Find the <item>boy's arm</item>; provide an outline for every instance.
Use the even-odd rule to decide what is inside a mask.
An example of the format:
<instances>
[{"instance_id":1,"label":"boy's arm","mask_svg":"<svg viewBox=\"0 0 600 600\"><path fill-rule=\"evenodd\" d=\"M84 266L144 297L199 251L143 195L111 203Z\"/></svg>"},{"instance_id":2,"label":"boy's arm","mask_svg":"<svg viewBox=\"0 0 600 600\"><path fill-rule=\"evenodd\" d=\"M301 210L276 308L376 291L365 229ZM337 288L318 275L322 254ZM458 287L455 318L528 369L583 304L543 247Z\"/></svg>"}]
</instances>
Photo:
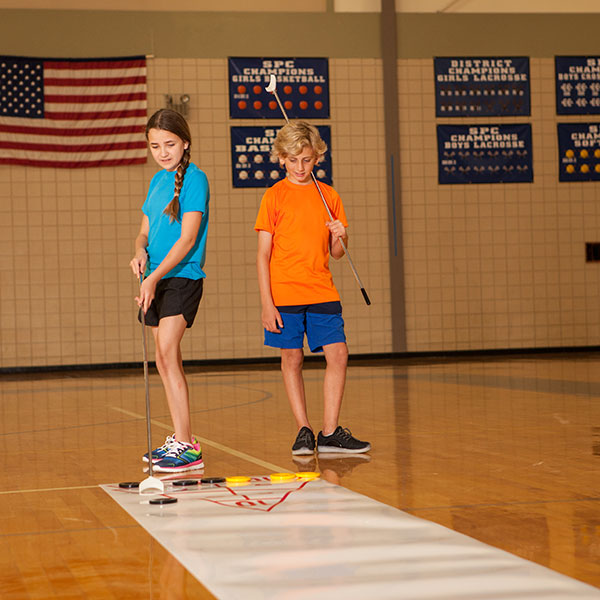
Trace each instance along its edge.
<instances>
[{"instance_id":1,"label":"boy's arm","mask_svg":"<svg viewBox=\"0 0 600 600\"><path fill-rule=\"evenodd\" d=\"M326 224L330 231L330 255L336 260L341 258L345 253L340 240L341 239L346 247L348 247L348 237L347 230L339 220L335 220L329 222Z\"/></svg>"},{"instance_id":2,"label":"boy's arm","mask_svg":"<svg viewBox=\"0 0 600 600\"><path fill-rule=\"evenodd\" d=\"M258 279L262 309L261 318L263 326L267 331L278 333L283 326L283 322L279 312L275 306L272 298L270 280L270 271L269 266L272 247L272 234L264 230L258 230L258 237L257 266Z\"/></svg>"}]
</instances>

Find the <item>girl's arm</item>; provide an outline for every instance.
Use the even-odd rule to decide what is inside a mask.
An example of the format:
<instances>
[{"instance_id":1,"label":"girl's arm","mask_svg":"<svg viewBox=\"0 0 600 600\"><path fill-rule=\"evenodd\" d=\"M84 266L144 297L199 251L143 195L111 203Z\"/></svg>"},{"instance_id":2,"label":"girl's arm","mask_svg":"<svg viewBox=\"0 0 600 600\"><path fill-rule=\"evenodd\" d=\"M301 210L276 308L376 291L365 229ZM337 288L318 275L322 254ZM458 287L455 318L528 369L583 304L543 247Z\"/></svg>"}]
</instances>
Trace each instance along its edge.
<instances>
[{"instance_id":1,"label":"girl's arm","mask_svg":"<svg viewBox=\"0 0 600 600\"><path fill-rule=\"evenodd\" d=\"M156 286L160 279L180 263L194 246L203 216L203 212L195 211L193 212L187 212L183 214L181 225L181 233L180 237L159 265L143 282L140 291L140 295L137 299L139 304L146 312L151 303L154 298Z\"/></svg>"},{"instance_id":2,"label":"girl's arm","mask_svg":"<svg viewBox=\"0 0 600 600\"><path fill-rule=\"evenodd\" d=\"M144 273L147 261L147 253L146 248L148 244L149 222L147 215L143 215L140 229L135 241L135 253L134 258L129 262L135 276L139 279L141 274Z\"/></svg>"},{"instance_id":3,"label":"girl's arm","mask_svg":"<svg viewBox=\"0 0 600 600\"><path fill-rule=\"evenodd\" d=\"M276 333L280 333L280 328L283 328L283 322L280 314L275 306L272 298L270 282L270 271L269 266L272 247L272 234L264 230L258 230L258 237L257 266L259 288L260 292L262 309L261 316L263 327L268 331Z\"/></svg>"}]
</instances>

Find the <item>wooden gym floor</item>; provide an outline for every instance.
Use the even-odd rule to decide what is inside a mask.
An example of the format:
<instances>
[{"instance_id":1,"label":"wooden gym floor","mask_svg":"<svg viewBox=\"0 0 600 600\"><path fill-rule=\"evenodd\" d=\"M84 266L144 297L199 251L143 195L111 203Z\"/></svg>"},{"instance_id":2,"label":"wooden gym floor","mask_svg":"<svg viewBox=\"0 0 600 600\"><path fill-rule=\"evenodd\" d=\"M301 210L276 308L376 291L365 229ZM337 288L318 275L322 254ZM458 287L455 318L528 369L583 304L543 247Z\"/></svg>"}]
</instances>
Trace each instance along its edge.
<instances>
[{"instance_id":1,"label":"wooden gym floor","mask_svg":"<svg viewBox=\"0 0 600 600\"><path fill-rule=\"evenodd\" d=\"M268 475L274 467L294 471L319 470L327 480L595 586L600 583L600 354L565 354L443 361L351 362L340 423L374 445L368 457L294 461L289 449L296 433L278 369L271 367L226 370L188 369L194 430L203 440L205 475ZM146 446L143 372L136 370L0 377L0 597L4 600L51 598L201 599L213 596L97 485L145 479L141 458ZM172 429L159 377L150 373L154 441L157 446ZM322 368L309 364L305 373L309 410L314 430L320 429Z\"/></svg>"}]
</instances>

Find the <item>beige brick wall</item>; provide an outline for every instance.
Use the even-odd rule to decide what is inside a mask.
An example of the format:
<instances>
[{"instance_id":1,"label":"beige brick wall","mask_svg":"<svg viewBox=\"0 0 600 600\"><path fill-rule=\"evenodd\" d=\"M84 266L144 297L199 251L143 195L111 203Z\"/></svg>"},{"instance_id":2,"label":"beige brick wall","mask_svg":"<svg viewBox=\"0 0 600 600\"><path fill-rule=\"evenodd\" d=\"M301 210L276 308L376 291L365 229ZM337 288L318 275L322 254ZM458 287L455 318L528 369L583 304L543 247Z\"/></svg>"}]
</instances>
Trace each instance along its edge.
<instances>
[{"instance_id":1,"label":"beige brick wall","mask_svg":"<svg viewBox=\"0 0 600 600\"><path fill-rule=\"evenodd\" d=\"M150 179L157 168L150 157L146 166L70 170L11 167L0 167L0 217L5 226L0 259L0 367L88 364L139 361L141 357L141 336L133 300L137 285L128 267L141 217L141 208ZM252 230L263 190L231 188L229 126L254 123L229 119L226 59L152 59L148 61L149 114L164 105L164 95L188 93L191 97L189 120L193 137L192 159L207 173L212 191L205 293L195 325L184 337L183 352L186 359L220 359L274 356L277 352L263 347L255 267L256 233ZM375 59L351 60L331 60L332 136L334 183L343 198L350 222L350 245L354 261L374 304L367 308L345 259L331 266L342 296L349 343L354 353L390 351L389 297L381 93L381 67Z\"/></svg>"},{"instance_id":2,"label":"beige brick wall","mask_svg":"<svg viewBox=\"0 0 600 600\"><path fill-rule=\"evenodd\" d=\"M399 85L401 152L400 183L403 217L400 241L404 242L408 351L441 351L588 345L600 343L598 264L585 264L584 242L599 240L600 194L597 183L558 183L556 125L559 120L554 110L553 58L531 58L532 116L506 119L502 122L532 122L535 183L502 185L437 185L436 123L470 123L470 119L435 119L432 59L399 60ZM157 167L151 162L144 166L77 170L0 167L0 216L3 226L0 249L0 368L12 367L130 362L141 360L140 332L133 299L137 287L128 266L148 184ZM256 233L252 230L262 191L231 188L229 126L257 123L228 119L226 59L149 59L149 113L164 105L164 94L190 94L194 161L207 173L211 187L211 209L205 294L195 325L183 340L184 359L220 359L276 356L276 351L263 347L255 266ZM350 221L350 247L356 267L374 304L367 308L345 259L331 265L341 295L351 353L390 352L391 336L388 240L381 63L379 59L330 59L331 97L331 124L334 185L343 198Z\"/></svg>"},{"instance_id":3,"label":"beige brick wall","mask_svg":"<svg viewBox=\"0 0 600 600\"><path fill-rule=\"evenodd\" d=\"M593 116L556 118L553 58L531 58L531 117L435 119L433 61L428 59L405 60L399 64L403 212L407 313L407 346L410 351L457 350L595 345L600 342L599 265L585 262L585 242L600 240L600 189L597 183L558 183L557 122L578 120L594 122ZM473 123L508 123L531 122L533 136L534 182L530 184L437 185L436 123Z\"/></svg>"}]
</instances>

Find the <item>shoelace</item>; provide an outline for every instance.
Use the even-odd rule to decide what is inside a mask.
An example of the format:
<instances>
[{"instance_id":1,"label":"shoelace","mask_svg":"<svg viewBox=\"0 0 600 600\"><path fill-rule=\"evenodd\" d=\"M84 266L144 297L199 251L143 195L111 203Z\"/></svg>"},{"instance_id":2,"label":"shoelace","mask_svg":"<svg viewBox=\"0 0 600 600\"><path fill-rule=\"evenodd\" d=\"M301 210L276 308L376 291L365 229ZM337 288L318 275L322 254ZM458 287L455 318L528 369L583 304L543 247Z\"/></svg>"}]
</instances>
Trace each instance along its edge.
<instances>
[{"instance_id":1,"label":"shoelace","mask_svg":"<svg viewBox=\"0 0 600 600\"><path fill-rule=\"evenodd\" d=\"M168 449L175 441L175 435L173 434L174 435L167 436L165 441L163 445L158 449L160 450L168 450Z\"/></svg>"},{"instance_id":2,"label":"shoelace","mask_svg":"<svg viewBox=\"0 0 600 600\"><path fill-rule=\"evenodd\" d=\"M350 430L347 428L342 428L340 433L339 436L340 437L345 439L349 439L353 437Z\"/></svg>"},{"instance_id":3,"label":"shoelace","mask_svg":"<svg viewBox=\"0 0 600 600\"><path fill-rule=\"evenodd\" d=\"M165 457L177 457L186 450L193 447L192 445L181 442L174 441L174 443L170 447Z\"/></svg>"}]
</instances>

